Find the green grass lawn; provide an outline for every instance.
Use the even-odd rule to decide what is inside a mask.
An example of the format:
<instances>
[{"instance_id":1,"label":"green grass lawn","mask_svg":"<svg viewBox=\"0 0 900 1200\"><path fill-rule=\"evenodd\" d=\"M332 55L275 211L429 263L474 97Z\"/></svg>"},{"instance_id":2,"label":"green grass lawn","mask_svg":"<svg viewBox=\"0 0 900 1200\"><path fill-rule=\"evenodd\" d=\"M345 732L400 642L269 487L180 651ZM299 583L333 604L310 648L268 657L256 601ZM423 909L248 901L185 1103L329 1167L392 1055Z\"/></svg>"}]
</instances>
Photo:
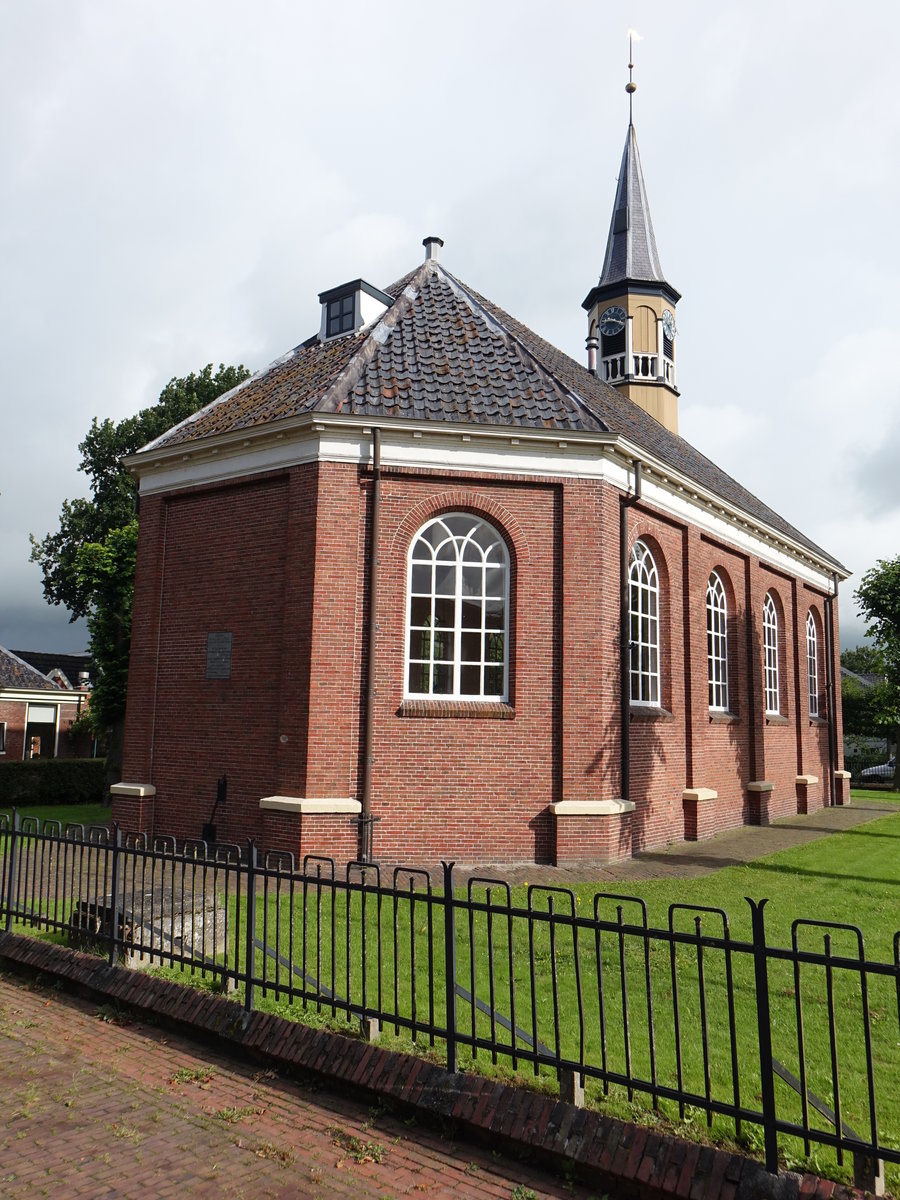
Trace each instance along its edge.
<instances>
[{"instance_id":1,"label":"green grass lawn","mask_svg":"<svg viewBox=\"0 0 900 1200\"><path fill-rule=\"evenodd\" d=\"M530 930L524 915L507 914L504 895L495 890L490 908L468 921L459 913L456 950L458 982L496 1012L513 1020L521 1032L515 1040L487 1013L458 998L459 1033L485 1038L492 1032L519 1054L519 1068L531 1076L531 1066L522 1056L533 1037L574 1061L596 1064L646 1081L682 1085L692 1092L730 1102L735 1096L731 1053L737 1054L738 1089L743 1106L761 1107L753 962L748 954L732 953L730 998L725 949L704 949L702 989L696 944L681 945L673 953L664 939L645 941L606 927L600 935L599 973L596 933L589 923L578 928L539 919ZM890 813L861 827L702 878L628 883L627 892L645 903L650 928L668 929L671 905L722 909L733 941L750 939L750 909L745 898L766 899L767 944L790 947L793 921L851 923L862 932L867 959L893 961L893 936L900 926L900 813ZM333 910L312 891L259 905L257 935L304 970L312 991L317 979L340 996L362 1004L364 980L368 1005L422 1017L433 1011L438 1026L445 1021L443 914L434 909L433 964L426 958L428 909L423 899L378 905L375 895L352 897L348 939L346 903L340 895ZM842 1120L865 1138L870 1131L859 972L834 969L830 1010L825 968L769 961L773 1054L796 1076L805 1062L807 1088L834 1108L829 1017L834 1023ZM900 1070L896 982L885 977L869 977L868 992L879 1136L897 1147L900 1130ZM654 1121L685 1119L698 1136L733 1142L737 1133L730 1118L715 1116L708 1131L706 1113L663 1101L653 1114L650 1094L588 1079L588 1100L622 1116ZM598 885L585 884L568 891L524 886L512 890L512 910L568 912L592 917ZM274 987L265 995L258 989L257 1004L305 1019L329 1020L333 1006L309 1001L306 1014L283 993L291 978L285 964L258 952L255 965ZM800 948L823 953L827 932L834 956L857 954L855 931L800 924L795 932ZM782 1140L787 1162L846 1177L827 1148L815 1148L807 1160L800 1141ZM699 915L704 935L724 930L722 915L677 907L671 912L674 928L690 934ZM639 923L640 905L610 898L597 901L599 917L610 922ZM488 1051L462 1050L462 1067L511 1074L510 1053L494 1064ZM801 1099L783 1081L775 1080L779 1117L800 1122ZM747 1123L736 1140L746 1148L759 1149L760 1131ZM553 1089L556 1076L542 1068L536 1084ZM799 1052L798 991L802 1005L803 1058ZM811 1126L829 1130L828 1121L811 1110ZM381 929L381 982L373 948ZM648 974L655 1036L649 1034ZM401 1028L396 1044L406 1049L410 1035ZM384 1038L391 1045L395 1027L386 1023ZM893 1187L900 1183L900 1172L888 1168ZM734 1010L733 1044L727 1013ZM527 963L535 961L534 988Z\"/></svg>"},{"instance_id":2,"label":"green grass lawn","mask_svg":"<svg viewBox=\"0 0 900 1200\"><path fill-rule=\"evenodd\" d=\"M864 800L868 799L881 800L894 803L900 803L900 791L896 791L887 789L877 789L851 788L851 800Z\"/></svg>"},{"instance_id":3,"label":"green grass lawn","mask_svg":"<svg viewBox=\"0 0 900 1200\"><path fill-rule=\"evenodd\" d=\"M20 818L33 817L42 822L47 820L60 822L63 829L68 823L89 824L108 824L111 819L111 805L83 804L51 805L25 806L18 809ZM0 817L11 816L12 808L0 806Z\"/></svg>"},{"instance_id":4,"label":"green grass lawn","mask_svg":"<svg viewBox=\"0 0 900 1200\"><path fill-rule=\"evenodd\" d=\"M462 1038L495 1036L508 1049L495 1060L485 1048L461 1047L461 1067L511 1076L513 1052L518 1056L518 1075L551 1092L557 1086L555 1074L542 1066L535 1079L527 1054L535 1038L570 1059L645 1081L648 1091L587 1079L587 1101L625 1118L676 1124L681 1133L760 1150L761 1130L747 1122L739 1132L730 1118L715 1115L708 1128L706 1112L663 1100L653 1110L650 1079L730 1103L735 1097L734 1054L741 1105L757 1110L761 1103L753 961L747 953L706 947L700 963L695 942L671 948L667 941L619 931L615 923L640 924L644 904L650 929L674 928L690 936L699 917L705 935L722 935L726 922L732 942L750 941L749 897L766 900L767 945L790 947L793 921L800 947L822 953L827 933L834 956L857 954L855 929L825 930L818 922L852 925L862 933L867 959L891 963L900 914L900 811L890 811L869 823L791 850L697 878L623 884L632 900L596 897L601 885L586 883L570 889L515 887L507 907L505 889L472 888L483 909L470 918L458 911L456 934L457 983L480 1000L481 1009L457 995L457 1029ZM255 933L271 952L255 951L255 972L265 972L267 987L256 988L256 1006L295 1018L345 1028L356 1021L341 1010L341 1002L380 1008L446 1027L443 911L429 906L418 882L416 893L396 902L367 893L347 895L300 888L259 898ZM823 966L769 960L773 1054L796 1076L805 1060L808 1087L865 1138L870 1134L860 974L837 967L829 980ZM900 1142L900 1016L895 979L869 977L868 996L879 1137L896 1147ZM815 1146L807 1159L801 1142L783 1138L781 1144L786 1163L846 1179L851 1165L839 1169L830 1149ZM801 1099L779 1078L775 1092L780 1118L800 1122ZM388 1047L413 1048L410 1031L385 1019L382 1037ZM87 808L38 810L55 820L106 820ZM897 795L874 790L853 792L853 799L900 800ZM549 919L551 901L555 914L574 913L583 921L576 927ZM242 923L232 900L228 915L233 938ZM834 1095L831 1026L841 1091ZM900 1169L888 1167L888 1186L900 1190ZM798 992L802 1006L803 1058L799 1053ZM829 1130L826 1119L810 1111L811 1126ZM416 1050L429 1050L433 1040L419 1032ZM309 992L291 1003L288 987ZM514 1038L500 1018L510 1019L519 1031ZM597 933L592 916L608 923ZM728 1011L734 1010L733 1040Z\"/></svg>"}]
</instances>

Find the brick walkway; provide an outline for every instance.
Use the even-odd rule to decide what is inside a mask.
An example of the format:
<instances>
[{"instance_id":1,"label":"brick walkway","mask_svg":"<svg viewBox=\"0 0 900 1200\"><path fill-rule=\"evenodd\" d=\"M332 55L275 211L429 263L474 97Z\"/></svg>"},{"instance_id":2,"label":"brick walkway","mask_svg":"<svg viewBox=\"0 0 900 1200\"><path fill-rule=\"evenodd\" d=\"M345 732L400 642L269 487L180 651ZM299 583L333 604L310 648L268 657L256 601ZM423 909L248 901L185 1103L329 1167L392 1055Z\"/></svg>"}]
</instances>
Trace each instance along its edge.
<instances>
[{"instance_id":1,"label":"brick walkway","mask_svg":"<svg viewBox=\"0 0 900 1200\"><path fill-rule=\"evenodd\" d=\"M589 1191L477 1147L444 1141L438 1133L368 1109L309 1084L294 1082L242 1065L172 1033L140 1023L112 1024L98 1005L34 987L11 974L0 975L0 1197L139 1197L146 1200L169 1197L327 1198L336 1197L452 1197L535 1200L544 1196L585 1200Z\"/></svg>"},{"instance_id":2,"label":"brick walkway","mask_svg":"<svg viewBox=\"0 0 900 1200\"><path fill-rule=\"evenodd\" d=\"M623 862L607 866L586 862L557 867L528 863L476 868L466 864L457 864L456 879L460 883L470 874L495 876L513 883L566 883L618 880L640 880L700 876L725 867L744 864L758 858L858 826L892 812L900 812L899 803L865 798L855 800L848 806L824 808L809 814L781 818L767 826L743 826L698 842L677 842L659 850L644 853Z\"/></svg>"}]
</instances>

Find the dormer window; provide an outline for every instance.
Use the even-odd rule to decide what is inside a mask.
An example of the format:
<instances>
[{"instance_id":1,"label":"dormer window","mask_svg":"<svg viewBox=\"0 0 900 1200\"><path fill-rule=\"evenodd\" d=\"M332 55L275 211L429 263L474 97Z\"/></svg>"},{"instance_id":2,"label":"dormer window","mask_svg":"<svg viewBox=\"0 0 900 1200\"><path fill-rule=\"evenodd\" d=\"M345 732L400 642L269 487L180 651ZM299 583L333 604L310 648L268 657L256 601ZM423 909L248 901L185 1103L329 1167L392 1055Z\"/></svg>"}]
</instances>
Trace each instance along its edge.
<instances>
[{"instance_id":1,"label":"dormer window","mask_svg":"<svg viewBox=\"0 0 900 1200\"><path fill-rule=\"evenodd\" d=\"M375 288L364 280L358 279L319 294L319 300L322 306L322 317L319 336L322 341L338 337L353 332L376 321L394 302L393 297Z\"/></svg>"},{"instance_id":2,"label":"dormer window","mask_svg":"<svg viewBox=\"0 0 900 1200\"><path fill-rule=\"evenodd\" d=\"M331 337L351 331L354 327L354 314L355 306L353 293L328 301L327 310L327 337Z\"/></svg>"}]
</instances>

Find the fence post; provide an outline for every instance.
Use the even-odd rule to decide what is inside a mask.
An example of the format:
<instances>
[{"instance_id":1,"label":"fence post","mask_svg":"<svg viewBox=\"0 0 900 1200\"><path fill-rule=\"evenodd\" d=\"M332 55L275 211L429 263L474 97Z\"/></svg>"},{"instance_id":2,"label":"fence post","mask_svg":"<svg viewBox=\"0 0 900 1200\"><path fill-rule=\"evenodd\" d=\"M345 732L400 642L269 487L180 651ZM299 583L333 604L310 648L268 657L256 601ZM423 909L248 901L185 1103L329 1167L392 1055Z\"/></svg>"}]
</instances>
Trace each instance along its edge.
<instances>
[{"instance_id":1,"label":"fence post","mask_svg":"<svg viewBox=\"0 0 900 1200\"><path fill-rule=\"evenodd\" d=\"M456 1073L458 1069L458 1059L456 1033L457 1025L456 982L456 928L453 883L453 863L442 862L443 876L444 911L445 972L446 1017L447 1025L447 1070L451 1073Z\"/></svg>"},{"instance_id":2,"label":"fence post","mask_svg":"<svg viewBox=\"0 0 900 1200\"><path fill-rule=\"evenodd\" d=\"M11 826L8 835L7 847L4 897L5 913L5 929L7 933L11 932L13 920L14 894L14 888L17 871L17 864L20 818L17 808L13 808Z\"/></svg>"},{"instance_id":3,"label":"fence post","mask_svg":"<svg viewBox=\"0 0 900 1200\"><path fill-rule=\"evenodd\" d=\"M778 1174L778 1153L770 1008L767 953L764 916L764 907L768 901L764 899L757 903L749 897L745 897L751 908L752 922L752 940L754 952L755 985L761 1082L761 1092L766 1168L772 1174Z\"/></svg>"},{"instance_id":4,"label":"fence post","mask_svg":"<svg viewBox=\"0 0 900 1200\"><path fill-rule=\"evenodd\" d=\"M252 839L248 839L247 869L246 876L246 906L245 971L246 975L245 986L244 1008L248 1013L254 1009L254 993L253 974L255 957L256 898L257 847Z\"/></svg>"},{"instance_id":5,"label":"fence post","mask_svg":"<svg viewBox=\"0 0 900 1200\"><path fill-rule=\"evenodd\" d=\"M111 929L110 934L109 967L115 967L118 955L119 933L119 922L122 911L119 900L119 894L121 870L121 848L122 844L121 831L116 822L111 824L112 846L111 886L112 898L110 908Z\"/></svg>"}]
</instances>

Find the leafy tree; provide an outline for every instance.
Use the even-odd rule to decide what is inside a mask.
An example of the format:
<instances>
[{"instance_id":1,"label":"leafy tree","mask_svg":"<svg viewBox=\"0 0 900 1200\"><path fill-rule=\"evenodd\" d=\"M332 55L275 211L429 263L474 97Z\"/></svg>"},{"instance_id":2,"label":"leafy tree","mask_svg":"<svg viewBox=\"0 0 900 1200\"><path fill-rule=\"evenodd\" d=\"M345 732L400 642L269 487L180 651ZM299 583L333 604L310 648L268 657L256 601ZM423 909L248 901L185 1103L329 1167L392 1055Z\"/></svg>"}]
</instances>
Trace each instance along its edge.
<instances>
[{"instance_id":1,"label":"leafy tree","mask_svg":"<svg viewBox=\"0 0 900 1200\"><path fill-rule=\"evenodd\" d=\"M866 636L871 637L876 648L883 656L885 683L881 688L871 689L876 695L869 701L870 707L874 707L878 725L893 726L895 743L900 735L900 555L891 560L880 560L864 574L855 595L867 621ZM900 787L900 776L895 767L894 788Z\"/></svg>"},{"instance_id":2,"label":"leafy tree","mask_svg":"<svg viewBox=\"0 0 900 1200\"><path fill-rule=\"evenodd\" d=\"M135 517L128 524L109 532L103 542L83 544L76 552L78 585L91 595L91 605L87 619L92 657L102 668L92 691L89 712L94 730L114 730L124 716L128 674L132 604L138 530L138 522Z\"/></svg>"},{"instance_id":3,"label":"leafy tree","mask_svg":"<svg viewBox=\"0 0 900 1200\"><path fill-rule=\"evenodd\" d=\"M136 484L121 461L249 376L245 367L220 366L215 375L210 363L200 373L172 379L161 392L158 403L120 422L93 419L90 430L78 447L82 457L79 467L90 479L91 497L63 501L59 530L39 540L31 535L31 559L42 567L44 596L50 604L66 606L73 621L88 615L92 601L91 584L80 575L76 560L78 549L86 543L102 543L110 530L127 526L135 516Z\"/></svg>"},{"instance_id":4,"label":"leafy tree","mask_svg":"<svg viewBox=\"0 0 900 1200\"><path fill-rule=\"evenodd\" d=\"M98 671L90 709L92 726L98 735L111 735L110 765L113 775L118 769L125 708L137 527L136 483L123 464L124 459L250 376L245 367L220 365L215 374L211 363L200 372L173 379L163 388L157 403L118 423L94 418L85 439L79 445L81 460L79 467L90 479L90 497L63 501L58 531L38 539L31 535L31 560L42 566L44 595L48 602L68 608L72 621L86 616L90 635L90 650Z\"/></svg>"},{"instance_id":5,"label":"leafy tree","mask_svg":"<svg viewBox=\"0 0 900 1200\"><path fill-rule=\"evenodd\" d=\"M885 665L883 652L878 646L861 645L851 649L843 650L840 655L840 662L843 667L860 675L878 674L876 675L885 675Z\"/></svg>"}]
</instances>

